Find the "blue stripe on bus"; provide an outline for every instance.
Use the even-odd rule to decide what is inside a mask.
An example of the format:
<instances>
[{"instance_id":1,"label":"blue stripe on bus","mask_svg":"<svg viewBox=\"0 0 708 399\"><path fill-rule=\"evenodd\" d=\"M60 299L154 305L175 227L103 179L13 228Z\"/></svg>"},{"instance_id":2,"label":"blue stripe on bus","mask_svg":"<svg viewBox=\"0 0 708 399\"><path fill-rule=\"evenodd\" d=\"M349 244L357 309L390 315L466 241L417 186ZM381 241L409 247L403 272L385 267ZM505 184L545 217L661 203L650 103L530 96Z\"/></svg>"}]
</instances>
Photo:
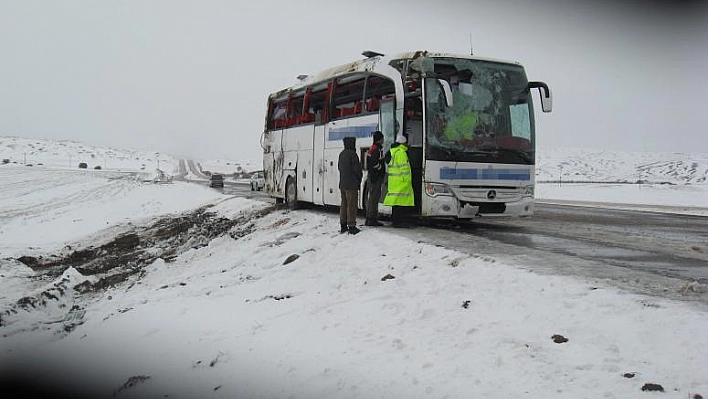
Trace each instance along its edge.
<instances>
[{"instance_id":1,"label":"blue stripe on bus","mask_svg":"<svg viewBox=\"0 0 708 399\"><path fill-rule=\"evenodd\" d=\"M485 180L530 180L530 171L526 169L471 169L449 168L440 168L440 180L470 180L474 179Z\"/></svg>"},{"instance_id":2,"label":"blue stripe on bus","mask_svg":"<svg viewBox=\"0 0 708 399\"><path fill-rule=\"evenodd\" d=\"M334 141L341 140L346 137L367 138L372 137L372 133L377 130L379 124L369 124L369 125L334 128L329 129L328 137L328 141Z\"/></svg>"}]
</instances>

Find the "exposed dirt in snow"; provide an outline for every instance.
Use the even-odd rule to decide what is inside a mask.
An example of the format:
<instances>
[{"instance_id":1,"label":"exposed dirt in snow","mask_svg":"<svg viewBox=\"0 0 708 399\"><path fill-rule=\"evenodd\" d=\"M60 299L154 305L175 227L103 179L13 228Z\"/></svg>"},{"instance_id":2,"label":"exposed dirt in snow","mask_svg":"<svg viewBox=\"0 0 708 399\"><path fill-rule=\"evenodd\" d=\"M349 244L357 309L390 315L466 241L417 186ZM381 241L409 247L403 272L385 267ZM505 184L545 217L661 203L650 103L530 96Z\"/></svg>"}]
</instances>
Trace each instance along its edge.
<instances>
[{"instance_id":1,"label":"exposed dirt in snow","mask_svg":"<svg viewBox=\"0 0 708 399\"><path fill-rule=\"evenodd\" d=\"M61 326L59 332L68 333L82 323L83 309L80 298L127 281L135 276L133 284L143 276L143 268L160 258L169 263L187 250L205 247L215 238L228 234L235 240L252 233L254 226L253 221L277 210L277 205L242 214L232 219L221 217L204 206L190 213L160 218L148 225L135 227L120 234L110 241L99 245L76 249L66 246L64 253L39 256L23 256L3 262L19 262L31 268L36 274L35 279L53 281L32 295L22 297L0 314L0 326L10 325L17 316L28 312L46 315L37 319L36 328L41 324L57 324ZM23 330L11 330L4 335L18 333Z\"/></svg>"}]
</instances>

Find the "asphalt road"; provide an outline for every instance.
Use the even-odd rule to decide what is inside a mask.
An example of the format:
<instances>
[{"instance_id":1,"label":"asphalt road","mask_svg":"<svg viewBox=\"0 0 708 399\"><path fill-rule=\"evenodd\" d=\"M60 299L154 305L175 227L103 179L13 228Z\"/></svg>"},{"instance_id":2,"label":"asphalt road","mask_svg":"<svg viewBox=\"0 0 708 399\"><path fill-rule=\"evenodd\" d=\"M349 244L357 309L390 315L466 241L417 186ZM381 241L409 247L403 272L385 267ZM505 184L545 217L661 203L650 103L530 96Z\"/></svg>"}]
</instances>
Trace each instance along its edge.
<instances>
[{"instance_id":1,"label":"asphalt road","mask_svg":"<svg viewBox=\"0 0 708 399\"><path fill-rule=\"evenodd\" d=\"M682 285L694 281L708 285L708 217L652 212L537 203L534 217L502 220L481 218L469 223L429 223L406 229L389 229L412 239L457 250L473 257L489 257L542 273L581 276L610 283L643 294L656 295L678 299L708 303L708 293L679 292ZM247 184L228 182L222 191L226 194L273 202L271 198L260 192L252 192ZM333 210L316 209L303 211L328 212Z\"/></svg>"},{"instance_id":2,"label":"asphalt road","mask_svg":"<svg viewBox=\"0 0 708 399\"><path fill-rule=\"evenodd\" d=\"M609 283L637 293L708 304L708 293L684 292L685 284L694 281L708 285L708 217L694 216L537 203L534 217L524 219L494 220L477 219L471 223L460 225L437 225L414 229L404 233L412 238L454 249L476 257L489 257L542 273L581 276L593 281Z\"/></svg>"},{"instance_id":3,"label":"asphalt road","mask_svg":"<svg viewBox=\"0 0 708 399\"><path fill-rule=\"evenodd\" d=\"M671 214L595 208L538 204L536 213L533 218L509 221L487 222L480 220L464 230L466 234L478 235L504 243L597 261L629 269L646 270L665 276L699 280L704 283L708 282L708 218L704 217Z\"/></svg>"}]
</instances>

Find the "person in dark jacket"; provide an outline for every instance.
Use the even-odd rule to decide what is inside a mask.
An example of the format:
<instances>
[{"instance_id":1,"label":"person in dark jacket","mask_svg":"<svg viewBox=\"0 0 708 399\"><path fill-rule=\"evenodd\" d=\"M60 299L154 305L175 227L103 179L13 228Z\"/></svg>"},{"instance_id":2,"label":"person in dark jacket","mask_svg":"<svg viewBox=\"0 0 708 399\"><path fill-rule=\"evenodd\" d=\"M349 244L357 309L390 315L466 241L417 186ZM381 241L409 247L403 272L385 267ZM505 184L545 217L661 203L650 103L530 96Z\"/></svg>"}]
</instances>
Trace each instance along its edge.
<instances>
[{"instance_id":1,"label":"person in dark jacket","mask_svg":"<svg viewBox=\"0 0 708 399\"><path fill-rule=\"evenodd\" d=\"M339 177L339 186L341 193L340 220L341 229L339 233L346 233L355 234L360 231L356 226L356 217L358 197L358 191L360 187L363 173L359 158L356 152L356 137L345 137L343 140L345 149L340 152L338 161Z\"/></svg>"},{"instance_id":2,"label":"person in dark jacket","mask_svg":"<svg viewBox=\"0 0 708 399\"><path fill-rule=\"evenodd\" d=\"M367 163L367 178L368 196L366 199L366 226L382 226L383 224L378 221L378 205L381 194L381 188L385 174L385 164L383 148L384 136L380 130L373 133L373 144L366 153Z\"/></svg>"}]
</instances>

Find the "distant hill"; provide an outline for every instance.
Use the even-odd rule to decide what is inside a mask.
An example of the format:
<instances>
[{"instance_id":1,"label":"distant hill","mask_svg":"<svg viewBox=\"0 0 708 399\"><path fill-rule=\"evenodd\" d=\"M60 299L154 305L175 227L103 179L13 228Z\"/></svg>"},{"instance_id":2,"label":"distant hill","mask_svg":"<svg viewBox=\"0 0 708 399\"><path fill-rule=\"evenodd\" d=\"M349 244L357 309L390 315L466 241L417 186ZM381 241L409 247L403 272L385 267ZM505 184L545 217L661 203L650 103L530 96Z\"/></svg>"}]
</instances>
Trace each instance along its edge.
<instances>
[{"instance_id":1,"label":"distant hill","mask_svg":"<svg viewBox=\"0 0 708 399\"><path fill-rule=\"evenodd\" d=\"M240 161L217 159L210 160L203 160L199 161L202 171L207 171L225 174L226 175L249 175L254 172L263 168L262 160L238 160Z\"/></svg>"},{"instance_id":2,"label":"distant hill","mask_svg":"<svg viewBox=\"0 0 708 399\"><path fill-rule=\"evenodd\" d=\"M16 137L0 137L0 159L8 159L11 163L64 168L77 168L80 162L86 163L89 170L98 167L107 169L126 170L141 170L152 171L158 168L170 172L176 170L179 161L172 156L163 153L93 146L74 141L63 140L57 141L20 138Z\"/></svg>"},{"instance_id":3,"label":"distant hill","mask_svg":"<svg viewBox=\"0 0 708 399\"><path fill-rule=\"evenodd\" d=\"M79 142L66 140L47 140L0 136L0 160L7 160L12 164L26 164L34 166L43 166L65 168L78 168L79 163L86 163L89 170L98 167L103 169L126 170L143 170L151 172L158 168L169 173L177 173L179 158L162 152L156 152L93 146ZM201 165L203 170L227 174L240 173L247 173L262 169L262 161L197 160Z\"/></svg>"},{"instance_id":4,"label":"distant hill","mask_svg":"<svg viewBox=\"0 0 708 399\"><path fill-rule=\"evenodd\" d=\"M635 183L639 181L660 184L708 184L708 153L651 153L572 148L539 148L536 154L536 182L555 182L559 181ZM80 162L86 162L91 169L97 166L110 169L154 171L157 167L169 173L176 173L179 159L168 154L156 152L98 147L67 140L54 141L0 136L0 159L6 159L13 163L39 165L54 167L77 168ZM254 160L225 160L221 159L199 160L202 170L226 174L249 173L263 168L259 153Z\"/></svg>"},{"instance_id":5,"label":"distant hill","mask_svg":"<svg viewBox=\"0 0 708 399\"><path fill-rule=\"evenodd\" d=\"M588 149L556 148L552 149L538 149L536 155L536 182L578 181L634 183L639 182L661 184L708 184L708 153L657 153L625 152Z\"/></svg>"}]
</instances>

